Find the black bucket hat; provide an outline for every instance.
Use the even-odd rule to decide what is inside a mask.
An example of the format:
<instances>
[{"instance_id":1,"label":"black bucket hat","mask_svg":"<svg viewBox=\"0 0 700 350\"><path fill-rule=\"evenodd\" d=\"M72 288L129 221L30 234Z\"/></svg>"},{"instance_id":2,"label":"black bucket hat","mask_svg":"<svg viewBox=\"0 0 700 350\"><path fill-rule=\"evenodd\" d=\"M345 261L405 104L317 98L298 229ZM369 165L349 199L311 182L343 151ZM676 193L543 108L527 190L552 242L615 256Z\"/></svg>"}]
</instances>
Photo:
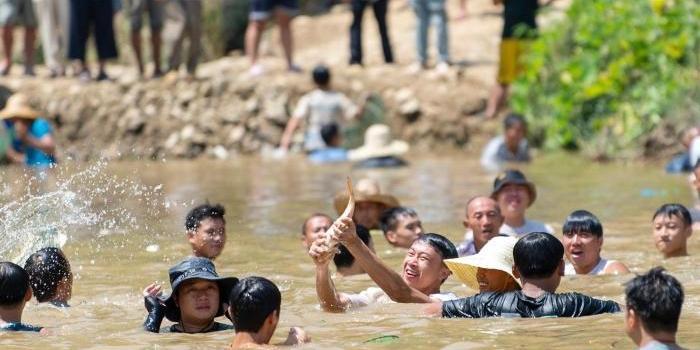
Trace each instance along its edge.
<instances>
[{"instance_id":1,"label":"black bucket hat","mask_svg":"<svg viewBox=\"0 0 700 350\"><path fill-rule=\"evenodd\" d=\"M495 200L498 194L503 188L505 186L510 184L526 186L529 193L530 201L528 206L532 205L537 197L537 193L535 185L532 182L528 181L524 174L518 170L511 169L505 171L501 173L495 178L491 198Z\"/></svg>"},{"instance_id":2,"label":"black bucket hat","mask_svg":"<svg viewBox=\"0 0 700 350\"><path fill-rule=\"evenodd\" d=\"M217 317L223 315L225 311L223 305L227 300L231 290L238 283L238 279L234 277L219 277L211 260L200 257L193 257L182 261L169 269L169 275L172 291L171 295L165 301L165 315L170 321L179 322L180 318L180 310L175 301L174 295L176 295L178 287L185 281L193 279L200 279L217 282L219 289L219 308L216 315Z\"/></svg>"}]
</instances>

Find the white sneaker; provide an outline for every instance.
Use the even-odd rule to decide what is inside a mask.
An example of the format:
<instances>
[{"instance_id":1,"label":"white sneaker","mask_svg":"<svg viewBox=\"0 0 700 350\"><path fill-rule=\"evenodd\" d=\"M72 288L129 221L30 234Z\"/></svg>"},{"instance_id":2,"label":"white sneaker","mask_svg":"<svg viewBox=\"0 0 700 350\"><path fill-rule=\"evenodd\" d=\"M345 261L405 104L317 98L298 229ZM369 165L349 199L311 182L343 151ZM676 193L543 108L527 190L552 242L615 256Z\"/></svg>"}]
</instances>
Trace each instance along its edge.
<instances>
[{"instance_id":1,"label":"white sneaker","mask_svg":"<svg viewBox=\"0 0 700 350\"><path fill-rule=\"evenodd\" d=\"M415 62L408 66L407 70L405 71L409 74L418 74L425 69L425 65L419 62Z\"/></svg>"},{"instance_id":2,"label":"white sneaker","mask_svg":"<svg viewBox=\"0 0 700 350\"><path fill-rule=\"evenodd\" d=\"M436 65L435 70L438 74L443 75L445 75L449 73L450 69L449 65L447 62L441 61L443 62L440 62Z\"/></svg>"},{"instance_id":3,"label":"white sneaker","mask_svg":"<svg viewBox=\"0 0 700 350\"><path fill-rule=\"evenodd\" d=\"M265 71L264 67L260 64L255 64L249 68L249 75L253 77L255 77L263 75L265 72Z\"/></svg>"}]
</instances>

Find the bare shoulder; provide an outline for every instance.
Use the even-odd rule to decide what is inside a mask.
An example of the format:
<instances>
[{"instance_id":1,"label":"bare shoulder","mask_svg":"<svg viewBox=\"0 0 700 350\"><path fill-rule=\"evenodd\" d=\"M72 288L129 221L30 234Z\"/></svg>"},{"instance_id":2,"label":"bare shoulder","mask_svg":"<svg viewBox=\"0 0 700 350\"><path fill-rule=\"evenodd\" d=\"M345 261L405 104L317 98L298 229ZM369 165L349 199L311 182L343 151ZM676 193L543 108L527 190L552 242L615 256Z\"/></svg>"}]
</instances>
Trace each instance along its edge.
<instances>
[{"instance_id":1,"label":"bare shoulder","mask_svg":"<svg viewBox=\"0 0 700 350\"><path fill-rule=\"evenodd\" d=\"M621 262L617 261L611 261L605 269L604 273L607 274L626 274L630 273L630 271L627 267L626 265Z\"/></svg>"}]
</instances>

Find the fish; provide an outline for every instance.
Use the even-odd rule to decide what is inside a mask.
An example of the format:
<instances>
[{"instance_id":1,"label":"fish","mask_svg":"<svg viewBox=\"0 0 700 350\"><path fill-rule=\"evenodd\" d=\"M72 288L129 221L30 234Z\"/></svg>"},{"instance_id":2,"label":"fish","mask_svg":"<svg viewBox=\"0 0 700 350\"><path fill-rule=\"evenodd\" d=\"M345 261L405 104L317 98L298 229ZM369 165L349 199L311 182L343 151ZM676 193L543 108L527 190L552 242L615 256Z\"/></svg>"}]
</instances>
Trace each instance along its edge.
<instances>
[{"instance_id":1,"label":"fish","mask_svg":"<svg viewBox=\"0 0 700 350\"><path fill-rule=\"evenodd\" d=\"M351 178L347 176L346 185L346 189L348 197L348 203L345 209L338 219L336 219L336 222L343 218L352 218L354 214L355 204L355 200ZM330 249L335 247L338 243L334 238L333 229L335 222L325 233L326 243Z\"/></svg>"}]
</instances>

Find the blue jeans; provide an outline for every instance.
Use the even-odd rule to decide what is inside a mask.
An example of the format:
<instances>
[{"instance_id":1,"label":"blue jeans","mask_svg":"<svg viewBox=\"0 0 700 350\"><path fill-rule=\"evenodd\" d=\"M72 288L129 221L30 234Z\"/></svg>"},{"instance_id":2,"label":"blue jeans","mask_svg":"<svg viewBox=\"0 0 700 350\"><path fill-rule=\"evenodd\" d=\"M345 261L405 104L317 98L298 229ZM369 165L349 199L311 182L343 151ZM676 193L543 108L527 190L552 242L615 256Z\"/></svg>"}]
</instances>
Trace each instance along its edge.
<instances>
[{"instance_id":1,"label":"blue jeans","mask_svg":"<svg viewBox=\"0 0 700 350\"><path fill-rule=\"evenodd\" d=\"M448 39L447 16L445 8L445 0L410 0L415 12L418 22L416 33L416 40L418 57L419 61L423 64L427 63L428 30L432 20L437 28L438 34L438 50L440 62L449 62L449 48Z\"/></svg>"}]
</instances>

